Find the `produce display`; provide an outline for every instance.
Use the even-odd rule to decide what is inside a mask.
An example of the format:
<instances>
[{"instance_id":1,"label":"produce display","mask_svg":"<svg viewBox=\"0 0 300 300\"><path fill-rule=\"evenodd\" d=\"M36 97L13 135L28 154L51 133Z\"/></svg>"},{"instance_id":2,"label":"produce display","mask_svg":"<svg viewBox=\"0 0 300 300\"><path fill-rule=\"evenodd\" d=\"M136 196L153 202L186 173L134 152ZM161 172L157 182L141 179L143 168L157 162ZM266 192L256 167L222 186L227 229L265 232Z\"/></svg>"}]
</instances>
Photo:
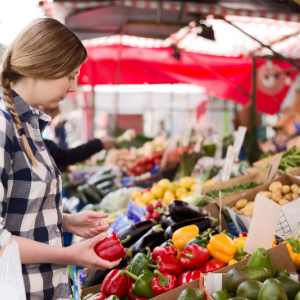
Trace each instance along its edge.
<instances>
[{"instance_id":1,"label":"produce display","mask_svg":"<svg viewBox=\"0 0 300 300\"><path fill-rule=\"evenodd\" d=\"M278 169L284 172L286 172L297 167L300 167L300 150L297 150L295 146L294 146L283 153Z\"/></svg>"},{"instance_id":2,"label":"produce display","mask_svg":"<svg viewBox=\"0 0 300 300\"><path fill-rule=\"evenodd\" d=\"M231 186L220 190L213 190L209 192L206 193L207 196L214 198L218 198L219 197L219 193L221 190L222 196L222 197L246 190L247 189L253 188L258 186L260 185L251 181L249 183L243 184L242 183L234 185Z\"/></svg>"},{"instance_id":3,"label":"produce display","mask_svg":"<svg viewBox=\"0 0 300 300\"><path fill-rule=\"evenodd\" d=\"M117 166L122 170L127 170L128 167L136 160L136 156L131 153L130 152L128 149L111 149L108 153L105 159L105 165L110 166Z\"/></svg>"},{"instance_id":4,"label":"produce display","mask_svg":"<svg viewBox=\"0 0 300 300\"><path fill-rule=\"evenodd\" d=\"M296 184L291 185L282 185L282 183L278 181L272 183L269 187L269 191L261 191L257 194L259 194L279 204L279 205L283 205L293 201L294 200L299 198L299 191L300 187ZM232 209L238 213L251 217L253 213L256 197L253 201L249 201L246 199L240 199Z\"/></svg>"},{"instance_id":5,"label":"produce display","mask_svg":"<svg viewBox=\"0 0 300 300\"><path fill-rule=\"evenodd\" d=\"M153 185L152 188L144 189L143 191L134 193L131 195L131 199L139 206L144 207L149 203L154 205L159 201L165 206L169 205L173 201L176 199L180 200L184 200L193 204L197 206L205 205L205 202L203 200L203 196L200 197L196 195L197 178L184 177L177 181L171 182L167 179L163 179ZM201 186L208 186L212 183L208 181Z\"/></svg>"}]
</instances>

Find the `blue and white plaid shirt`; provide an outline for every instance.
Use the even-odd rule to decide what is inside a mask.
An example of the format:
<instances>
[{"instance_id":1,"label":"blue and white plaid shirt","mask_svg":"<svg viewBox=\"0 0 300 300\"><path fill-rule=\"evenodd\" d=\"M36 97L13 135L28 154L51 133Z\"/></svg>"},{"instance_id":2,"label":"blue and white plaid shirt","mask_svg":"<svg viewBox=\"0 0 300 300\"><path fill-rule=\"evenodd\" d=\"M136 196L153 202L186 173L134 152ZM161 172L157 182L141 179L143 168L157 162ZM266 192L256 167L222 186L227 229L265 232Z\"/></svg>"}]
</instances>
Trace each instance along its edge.
<instances>
[{"instance_id":1,"label":"blue and white plaid shirt","mask_svg":"<svg viewBox=\"0 0 300 300\"><path fill-rule=\"evenodd\" d=\"M17 128L0 92L0 129L0 174L1 178L0 187L0 249L5 246L5 242L10 234L30 239L39 242L59 247L63 247L61 183L61 176L41 137L42 132L51 120L49 116L30 106L16 93L12 92L15 106L31 148L38 163L38 167L34 167L25 152ZM46 264L23 264L22 268L27 300L70 299L71 292L68 269L66 265Z\"/></svg>"}]
</instances>

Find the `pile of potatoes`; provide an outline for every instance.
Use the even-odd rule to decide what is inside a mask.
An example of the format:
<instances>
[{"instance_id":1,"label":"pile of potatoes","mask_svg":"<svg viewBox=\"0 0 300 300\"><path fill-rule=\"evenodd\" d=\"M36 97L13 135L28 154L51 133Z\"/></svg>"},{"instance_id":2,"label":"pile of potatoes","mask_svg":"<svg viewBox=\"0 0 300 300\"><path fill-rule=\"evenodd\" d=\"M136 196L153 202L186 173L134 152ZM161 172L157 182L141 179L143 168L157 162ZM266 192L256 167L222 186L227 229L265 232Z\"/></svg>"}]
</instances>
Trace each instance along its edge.
<instances>
[{"instance_id":1,"label":"pile of potatoes","mask_svg":"<svg viewBox=\"0 0 300 300\"><path fill-rule=\"evenodd\" d=\"M296 184L290 185L292 186L286 185L282 185L282 183L278 181L277 182L273 182L269 187L269 191L260 191L258 194L262 195L267 198L279 204L279 205L283 205L292 201L300 197L299 194L299 186ZM249 201L246 199L240 199L232 209L233 210L238 213L243 214L247 216L252 217L253 212L256 199L256 196L254 200L255 201Z\"/></svg>"}]
</instances>

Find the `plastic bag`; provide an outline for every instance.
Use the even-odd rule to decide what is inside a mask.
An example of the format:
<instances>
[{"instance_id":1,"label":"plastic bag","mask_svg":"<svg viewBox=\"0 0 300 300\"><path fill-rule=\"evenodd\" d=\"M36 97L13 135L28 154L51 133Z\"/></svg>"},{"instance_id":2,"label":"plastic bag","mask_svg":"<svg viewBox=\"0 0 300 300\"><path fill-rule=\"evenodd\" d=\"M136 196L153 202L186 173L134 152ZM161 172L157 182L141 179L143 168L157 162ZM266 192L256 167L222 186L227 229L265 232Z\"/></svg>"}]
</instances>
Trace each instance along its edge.
<instances>
[{"instance_id":1,"label":"plastic bag","mask_svg":"<svg viewBox=\"0 0 300 300\"><path fill-rule=\"evenodd\" d=\"M4 251L0 257L0 283L1 299L20 300L26 300L24 283L22 274L20 257L18 244L16 242L12 237L9 242Z\"/></svg>"}]
</instances>

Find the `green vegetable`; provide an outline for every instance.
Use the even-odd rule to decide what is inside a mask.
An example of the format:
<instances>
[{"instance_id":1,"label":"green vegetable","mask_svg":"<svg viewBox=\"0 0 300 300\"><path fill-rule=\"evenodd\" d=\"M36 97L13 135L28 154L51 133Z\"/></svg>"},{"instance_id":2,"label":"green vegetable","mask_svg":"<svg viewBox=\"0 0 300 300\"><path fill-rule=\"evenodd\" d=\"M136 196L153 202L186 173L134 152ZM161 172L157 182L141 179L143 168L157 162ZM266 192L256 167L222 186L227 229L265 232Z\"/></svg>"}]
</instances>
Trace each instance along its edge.
<instances>
[{"instance_id":1,"label":"green vegetable","mask_svg":"<svg viewBox=\"0 0 300 300\"><path fill-rule=\"evenodd\" d=\"M151 251L149 247L147 247L147 255L146 255L143 253L139 253L135 255L133 259L130 263L128 269L128 271L132 273L137 276L139 276L142 272L144 270L153 270L153 268L148 265L155 265L155 262L150 259L150 255Z\"/></svg>"},{"instance_id":2,"label":"green vegetable","mask_svg":"<svg viewBox=\"0 0 300 300\"><path fill-rule=\"evenodd\" d=\"M182 201L187 202L187 203L192 204L196 206L201 207L206 205L206 201L204 199L204 195L191 195L193 196L189 196L183 199Z\"/></svg>"},{"instance_id":3,"label":"green vegetable","mask_svg":"<svg viewBox=\"0 0 300 300\"><path fill-rule=\"evenodd\" d=\"M127 271L122 271L121 270L120 275L127 275L131 277L135 282L135 284L132 288L131 290L134 295L138 297L151 298L155 297L154 296L152 288L152 280L156 278L156 277L152 272L148 270L144 270L139 276L137 276Z\"/></svg>"},{"instance_id":4,"label":"green vegetable","mask_svg":"<svg viewBox=\"0 0 300 300\"><path fill-rule=\"evenodd\" d=\"M127 205L130 200L130 196L133 192L137 191L141 191L142 189L138 187L134 187L130 188L121 188L116 191L110 193L106 196L103 199L100 204L100 209L105 211L108 212L113 212L119 210L119 209L127 207Z\"/></svg>"},{"instance_id":5,"label":"green vegetable","mask_svg":"<svg viewBox=\"0 0 300 300\"><path fill-rule=\"evenodd\" d=\"M182 291L177 299L178 300L203 300L207 299L205 293L200 289L190 289L190 288Z\"/></svg>"},{"instance_id":6,"label":"green vegetable","mask_svg":"<svg viewBox=\"0 0 300 300\"><path fill-rule=\"evenodd\" d=\"M95 293L90 293L86 295L82 300L85 300L93 296L94 294Z\"/></svg>"},{"instance_id":7,"label":"green vegetable","mask_svg":"<svg viewBox=\"0 0 300 300\"><path fill-rule=\"evenodd\" d=\"M206 192L207 196L214 198L218 198L219 196L219 191L221 191L222 195L222 197L246 190L247 189L253 188L258 186L260 184L258 184L251 181L249 183L245 184L240 183L235 185L230 186L226 188L219 190L213 190L207 193Z\"/></svg>"}]
</instances>

